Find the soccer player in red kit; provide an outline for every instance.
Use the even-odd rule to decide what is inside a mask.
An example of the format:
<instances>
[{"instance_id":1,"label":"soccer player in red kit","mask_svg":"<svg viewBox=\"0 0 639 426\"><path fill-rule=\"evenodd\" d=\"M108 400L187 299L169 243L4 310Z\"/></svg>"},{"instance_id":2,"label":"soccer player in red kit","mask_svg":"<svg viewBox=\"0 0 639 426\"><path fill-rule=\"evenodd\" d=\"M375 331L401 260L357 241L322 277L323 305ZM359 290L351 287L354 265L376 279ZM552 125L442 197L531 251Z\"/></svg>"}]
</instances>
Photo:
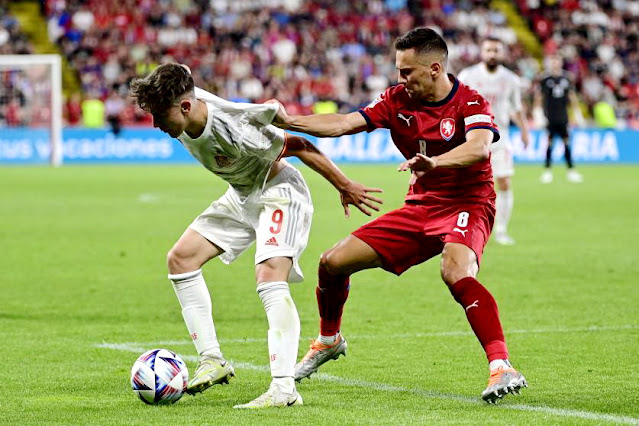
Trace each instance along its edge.
<instances>
[{"instance_id":1,"label":"soccer player in red kit","mask_svg":"<svg viewBox=\"0 0 639 426\"><path fill-rule=\"evenodd\" d=\"M431 28L415 28L396 40L395 45L399 84L389 88L366 108L349 114L332 114L301 116L289 116L281 105L273 125L322 137L333 137L388 127L395 144L407 160L398 167L400 171L411 170L412 174L404 206L388 213L362 226L323 254L320 261L318 286L316 292L320 315L320 335L301 362L296 365L295 377L297 381L316 372L320 365L345 353L347 344L340 331L342 313L349 291L351 274L364 269L380 267L397 275L441 253L441 275L456 301L463 307L470 325L486 353L491 373L487 388L482 393L482 398L491 404L509 393L516 393L527 384L525 378L511 366L496 303L489 291L476 279L483 250L492 229L495 213L495 197L490 160L490 144L500 138L488 103L475 91L462 84L452 75L446 72L448 50L445 41ZM373 207L369 200L363 200L363 204Z\"/></svg>"}]
</instances>

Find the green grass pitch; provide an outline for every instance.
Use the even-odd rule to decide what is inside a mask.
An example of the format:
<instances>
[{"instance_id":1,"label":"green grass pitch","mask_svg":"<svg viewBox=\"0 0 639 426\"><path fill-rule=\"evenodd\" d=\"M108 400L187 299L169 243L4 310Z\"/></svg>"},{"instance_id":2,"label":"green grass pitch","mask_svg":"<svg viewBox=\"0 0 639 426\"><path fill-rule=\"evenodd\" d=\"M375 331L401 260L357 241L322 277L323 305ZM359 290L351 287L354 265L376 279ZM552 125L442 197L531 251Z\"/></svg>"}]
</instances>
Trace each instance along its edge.
<instances>
[{"instance_id":1,"label":"green grass pitch","mask_svg":"<svg viewBox=\"0 0 639 426\"><path fill-rule=\"evenodd\" d=\"M224 183L197 166L111 166L47 168L0 168L0 291L0 329L3 363L0 385L0 423L17 424L386 424L568 424L639 423L639 169L635 166L582 166L585 182L579 185L566 183L563 165L556 165L554 184L539 184L540 166L520 166L514 179L515 208L510 231L518 243L510 248L488 243L479 279L492 291L498 302L512 358L531 384L520 396L490 407L479 400L489 374L482 349L470 331L463 312L439 278L438 257L398 277L381 271L367 271L354 276L342 330L350 343L348 356L324 366L320 375L299 385L305 407L248 412L231 409L265 392L269 382L265 315L255 291L252 249L230 267L214 259L204 269L213 300L215 321L224 354L236 365L237 377L229 386L217 386L196 397L185 396L177 404L166 407L145 406L129 389L129 369L139 354L154 347L166 347L183 355L193 370L195 351L189 340L173 290L166 277L165 254L192 219L225 190ZM314 292L317 261L321 253L368 219L357 211L346 221L333 188L308 169L302 169L314 196L315 214L309 245L302 260L307 282L291 288L303 322L300 356L307 350L307 339L316 334L318 317ZM390 165L343 166L351 178L384 189L385 211L400 206L409 176Z\"/></svg>"}]
</instances>

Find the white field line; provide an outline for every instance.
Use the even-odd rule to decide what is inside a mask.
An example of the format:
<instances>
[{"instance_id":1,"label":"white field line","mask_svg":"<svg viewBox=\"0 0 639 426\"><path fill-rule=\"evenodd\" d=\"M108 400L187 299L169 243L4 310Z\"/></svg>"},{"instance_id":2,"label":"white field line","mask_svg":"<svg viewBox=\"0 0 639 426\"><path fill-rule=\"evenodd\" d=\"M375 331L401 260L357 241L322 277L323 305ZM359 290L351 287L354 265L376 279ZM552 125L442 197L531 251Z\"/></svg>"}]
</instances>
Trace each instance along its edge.
<instances>
[{"instance_id":1,"label":"white field line","mask_svg":"<svg viewBox=\"0 0 639 426\"><path fill-rule=\"evenodd\" d=\"M533 329L525 330L521 329L509 330L504 332L506 336L513 334L537 334L570 333L593 332L611 331L634 330L639 329L639 324L626 324L617 326L595 326L568 328ZM386 339L408 339L430 337L441 337L470 336L474 335L472 331L452 331L398 334L385 336L379 335L345 335L350 340L371 340L383 338ZM157 345L173 346L184 345L191 345L193 341L187 340L149 342L136 342L130 344L144 345L148 346ZM265 343L267 338L248 338L220 339L220 343ZM306 341L316 338L314 335L313 337L302 337L301 340Z\"/></svg>"},{"instance_id":2,"label":"white field line","mask_svg":"<svg viewBox=\"0 0 639 426\"><path fill-rule=\"evenodd\" d=\"M152 193L140 193L138 197L138 201L142 203L153 203L158 202L160 198L158 194Z\"/></svg>"},{"instance_id":3,"label":"white field line","mask_svg":"<svg viewBox=\"0 0 639 426\"><path fill-rule=\"evenodd\" d=\"M337 383L342 385L370 389L384 392L403 393L409 393L433 399L449 400L479 405L484 403L478 399L461 395L447 394L415 388L409 388L361 380L350 379L322 373L317 373L312 377L317 379ZM639 418L579 410L520 404L509 405L505 404L497 404L495 408L521 411L536 412L560 417L577 418L601 422L607 422L639 425ZM119 344L106 342L95 346L102 348L117 350L139 354L148 350L147 343L123 343ZM235 368L265 372L271 371L267 365L261 366L229 360ZM191 355L179 355L185 360L192 362L198 362L198 357ZM161 346L161 342L155 342L152 346Z\"/></svg>"}]
</instances>

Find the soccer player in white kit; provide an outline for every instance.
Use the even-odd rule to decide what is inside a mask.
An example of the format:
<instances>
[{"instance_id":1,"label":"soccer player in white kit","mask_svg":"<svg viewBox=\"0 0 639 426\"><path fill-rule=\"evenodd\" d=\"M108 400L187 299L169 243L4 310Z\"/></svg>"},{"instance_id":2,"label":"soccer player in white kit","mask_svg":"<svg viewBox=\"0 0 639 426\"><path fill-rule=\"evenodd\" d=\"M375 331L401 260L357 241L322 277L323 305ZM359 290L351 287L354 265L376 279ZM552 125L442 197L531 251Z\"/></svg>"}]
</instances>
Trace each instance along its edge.
<instances>
[{"instance_id":1,"label":"soccer player in white kit","mask_svg":"<svg viewBox=\"0 0 639 426\"><path fill-rule=\"evenodd\" d=\"M278 104L250 104L229 102L196 87L188 67L177 64L163 64L145 78L134 80L131 84L131 93L142 108L153 115L154 126L180 141L189 152L209 170L229 183L228 191L194 220L169 252L167 258L169 276L182 309L183 318L200 358L199 365L187 388L189 394L201 392L214 384L225 383L235 374L233 368L223 357L213 324L211 299L200 268L211 259L219 256L223 262L229 264L256 241L255 257L257 292L264 306L269 324L268 343L272 382L267 392L250 402L234 408L254 408L301 405L303 400L296 389L293 377L298 348L300 328L298 313L290 294L288 282L302 282L303 276L297 261L307 244L313 209L310 193L301 173L281 157L296 156L334 185L340 193L342 205L348 218L350 203L369 215L381 201L369 193L382 191L350 180L325 156L304 138L290 135L270 124L278 111Z\"/></svg>"},{"instance_id":2,"label":"soccer player in white kit","mask_svg":"<svg viewBox=\"0 0 639 426\"><path fill-rule=\"evenodd\" d=\"M482 62L466 68L458 74L459 80L477 91L491 104L494 120L500 129L501 139L491 145L491 164L497 185L495 229L495 241L504 245L511 245L515 242L508 234L508 225L513 207L513 195L511 183L511 178L514 174L514 170L512 146L509 139L509 131L511 116L521 131L522 141L526 147L529 142L529 135L527 123L521 99L520 80L516 74L501 64L504 56L504 46L501 40L494 38L487 38L482 42L481 55Z\"/></svg>"}]
</instances>

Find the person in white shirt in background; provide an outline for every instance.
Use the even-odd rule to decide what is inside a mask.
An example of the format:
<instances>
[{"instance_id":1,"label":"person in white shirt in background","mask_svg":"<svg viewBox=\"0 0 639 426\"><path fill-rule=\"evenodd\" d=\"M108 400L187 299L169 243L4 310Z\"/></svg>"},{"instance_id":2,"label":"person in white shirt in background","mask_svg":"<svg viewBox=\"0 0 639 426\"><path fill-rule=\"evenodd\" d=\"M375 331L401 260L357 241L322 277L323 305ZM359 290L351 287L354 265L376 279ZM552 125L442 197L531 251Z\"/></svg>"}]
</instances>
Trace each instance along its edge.
<instances>
[{"instance_id":1,"label":"person in white shirt in background","mask_svg":"<svg viewBox=\"0 0 639 426\"><path fill-rule=\"evenodd\" d=\"M512 118L520 130L523 143L526 148L529 142L529 132L525 113L521 99L520 80L517 75L502 64L505 50L503 42L495 38L488 38L483 41L481 48L481 62L464 69L457 75L460 81L479 92L484 98L490 102L494 119L500 130L501 139L491 145L491 164L497 188L495 228L495 241L503 245L511 245L516 242L508 235L508 226L513 208L514 201L511 178L514 174L513 150L509 136L510 123Z\"/></svg>"},{"instance_id":2,"label":"person in white shirt in background","mask_svg":"<svg viewBox=\"0 0 639 426\"><path fill-rule=\"evenodd\" d=\"M369 193L382 191L350 180L312 144L302 137L288 134L271 124L279 108L277 104L253 104L229 102L196 87L188 67L178 64L163 64L144 78L134 80L131 84L131 93L141 108L153 115L154 126L178 140L207 169L228 182L229 190L195 219L169 252L167 258L169 276L181 306L184 321L200 357L199 365L186 390L189 394L196 394L215 384L228 383L235 371L222 355L213 322L211 298L201 270L202 266L211 259L219 256L224 263L230 263L255 242L257 247L255 256L257 291L265 309L269 325L268 344L272 382L267 392L249 403L235 406L241 408L285 407L302 404L302 398L296 389L293 377L299 342L300 326L298 314L289 290L289 282L301 282L303 277L298 261L307 244L313 209L309 190L300 172L282 158L295 155L334 185L338 189L347 218L350 203L369 216L381 201Z\"/></svg>"}]
</instances>

